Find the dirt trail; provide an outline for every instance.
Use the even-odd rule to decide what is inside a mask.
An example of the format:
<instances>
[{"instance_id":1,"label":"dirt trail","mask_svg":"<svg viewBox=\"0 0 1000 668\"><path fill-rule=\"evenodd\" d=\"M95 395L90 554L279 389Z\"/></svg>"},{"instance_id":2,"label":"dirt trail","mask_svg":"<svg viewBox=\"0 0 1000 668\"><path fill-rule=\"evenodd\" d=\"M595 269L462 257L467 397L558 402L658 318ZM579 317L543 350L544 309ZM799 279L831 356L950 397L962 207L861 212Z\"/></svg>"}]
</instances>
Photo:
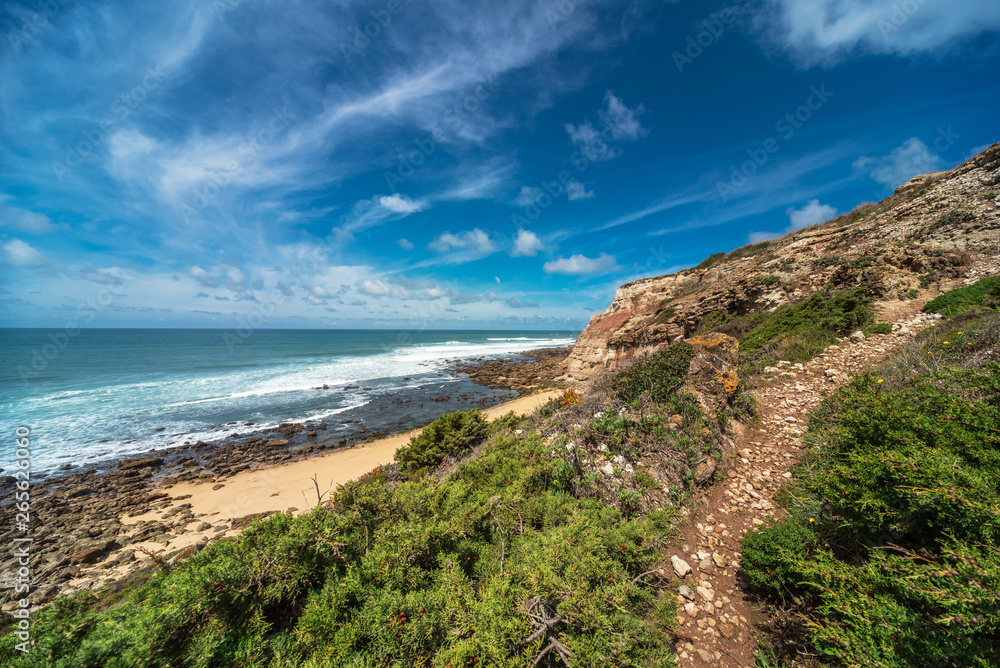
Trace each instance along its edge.
<instances>
[{"instance_id":1,"label":"dirt trail","mask_svg":"<svg viewBox=\"0 0 1000 668\"><path fill-rule=\"evenodd\" d=\"M832 346L808 363L786 367L753 392L759 404L761 419L759 428L745 431L740 435L734 460L720 483L709 489L681 528L681 536L667 555L682 586L678 602L679 638L676 645L679 666L754 667L759 646L757 629L769 622L745 594L739 572L740 535L784 513L774 502L774 494L792 475L790 471L804 453L802 440L810 412L823 401L822 389L828 392L847 382L850 376L872 366L937 319L920 311L927 298L905 302L895 301L876 304L879 320L899 324L898 331Z\"/></svg>"}]
</instances>

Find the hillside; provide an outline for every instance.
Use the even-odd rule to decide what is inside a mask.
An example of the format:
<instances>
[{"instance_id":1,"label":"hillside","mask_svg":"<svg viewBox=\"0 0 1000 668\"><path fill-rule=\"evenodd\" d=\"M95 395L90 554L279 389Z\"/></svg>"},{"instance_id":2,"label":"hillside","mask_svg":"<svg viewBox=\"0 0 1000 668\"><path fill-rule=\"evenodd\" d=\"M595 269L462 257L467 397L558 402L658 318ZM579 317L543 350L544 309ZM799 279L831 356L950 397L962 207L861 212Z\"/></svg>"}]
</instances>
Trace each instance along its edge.
<instances>
[{"instance_id":1,"label":"hillside","mask_svg":"<svg viewBox=\"0 0 1000 668\"><path fill-rule=\"evenodd\" d=\"M881 202L864 204L832 220L779 237L708 257L694 268L674 274L635 281L621 286L608 309L592 317L569 357L567 379L584 380L603 368L619 368L633 357L723 324L735 317L765 311L806 298L829 287L839 290L865 288L868 294L882 300L904 300L939 291L942 279L969 278L997 273L997 255L1000 250L1000 143L949 171L914 178Z\"/></svg>"}]
</instances>

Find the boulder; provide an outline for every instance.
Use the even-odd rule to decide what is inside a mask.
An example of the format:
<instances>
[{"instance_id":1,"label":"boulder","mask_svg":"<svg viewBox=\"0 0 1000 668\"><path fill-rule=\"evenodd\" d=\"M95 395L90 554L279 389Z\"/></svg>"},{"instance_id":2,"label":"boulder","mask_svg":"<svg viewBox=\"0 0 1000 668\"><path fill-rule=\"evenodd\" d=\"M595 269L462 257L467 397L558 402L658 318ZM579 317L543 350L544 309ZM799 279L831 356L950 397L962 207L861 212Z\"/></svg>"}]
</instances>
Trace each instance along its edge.
<instances>
[{"instance_id":1,"label":"boulder","mask_svg":"<svg viewBox=\"0 0 1000 668\"><path fill-rule=\"evenodd\" d=\"M133 470L137 469L158 467L163 464L163 459L158 457L142 457L138 458L126 459L119 462L117 466L118 470Z\"/></svg>"},{"instance_id":2,"label":"boulder","mask_svg":"<svg viewBox=\"0 0 1000 668\"><path fill-rule=\"evenodd\" d=\"M689 365L687 378L680 391L694 395L707 418L714 419L717 411L727 405L735 397L740 381L736 371L738 364L738 341L733 337L718 333L710 333L689 339L685 342L695 348L695 354Z\"/></svg>"}]
</instances>

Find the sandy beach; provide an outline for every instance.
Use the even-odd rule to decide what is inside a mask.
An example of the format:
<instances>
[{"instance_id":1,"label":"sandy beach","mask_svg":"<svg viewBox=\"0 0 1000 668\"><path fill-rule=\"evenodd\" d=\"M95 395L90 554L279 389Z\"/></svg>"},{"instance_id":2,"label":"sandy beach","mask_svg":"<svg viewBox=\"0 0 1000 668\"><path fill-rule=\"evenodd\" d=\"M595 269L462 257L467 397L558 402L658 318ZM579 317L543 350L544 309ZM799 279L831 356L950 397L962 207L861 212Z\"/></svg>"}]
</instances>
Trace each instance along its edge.
<instances>
[{"instance_id":1,"label":"sandy beach","mask_svg":"<svg viewBox=\"0 0 1000 668\"><path fill-rule=\"evenodd\" d=\"M172 509L184 506L193 514L189 532L179 535L165 547L162 543L142 542L130 544L129 549L146 548L153 552L167 552L204 542L208 538L235 535L242 529L232 527L231 521L251 514L290 510L297 515L316 507L317 499L314 476L322 493L362 475L381 465L392 463L394 453L422 430L416 430L373 441L364 445L270 467L246 471L229 478L223 484L210 481L182 482L165 490L170 496L172 505L139 516L119 518L123 524L134 525L147 520L158 520ZM529 413L552 398L561 395L561 390L548 390L499 404L483 411L490 420L512 411L521 415ZM212 523L214 528L200 531L193 528ZM215 531L220 526L229 526L225 531Z\"/></svg>"}]
</instances>

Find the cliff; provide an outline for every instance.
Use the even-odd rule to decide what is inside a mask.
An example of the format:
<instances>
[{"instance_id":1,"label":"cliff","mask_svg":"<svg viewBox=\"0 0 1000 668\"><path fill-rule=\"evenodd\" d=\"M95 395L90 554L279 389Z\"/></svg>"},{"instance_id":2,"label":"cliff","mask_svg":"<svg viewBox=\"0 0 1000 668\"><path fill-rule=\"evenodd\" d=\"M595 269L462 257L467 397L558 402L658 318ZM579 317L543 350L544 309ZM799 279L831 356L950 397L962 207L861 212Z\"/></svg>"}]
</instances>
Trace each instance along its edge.
<instances>
[{"instance_id":1,"label":"cliff","mask_svg":"<svg viewBox=\"0 0 1000 668\"><path fill-rule=\"evenodd\" d=\"M605 368L618 368L628 360L708 330L731 317L766 310L800 300L829 286L845 290L864 286L880 299L910 299L944 278L965 278L973 267L991 267L994 274L1000 247L1000 142L953 169L913 178L881 202L862 204L854 210L824 223L724 253L713 255L695 267L675 274L637 280L619 287L609 308L592 317L570 354L566 379L582 380Z\"/></svg>"}]
</instances>

